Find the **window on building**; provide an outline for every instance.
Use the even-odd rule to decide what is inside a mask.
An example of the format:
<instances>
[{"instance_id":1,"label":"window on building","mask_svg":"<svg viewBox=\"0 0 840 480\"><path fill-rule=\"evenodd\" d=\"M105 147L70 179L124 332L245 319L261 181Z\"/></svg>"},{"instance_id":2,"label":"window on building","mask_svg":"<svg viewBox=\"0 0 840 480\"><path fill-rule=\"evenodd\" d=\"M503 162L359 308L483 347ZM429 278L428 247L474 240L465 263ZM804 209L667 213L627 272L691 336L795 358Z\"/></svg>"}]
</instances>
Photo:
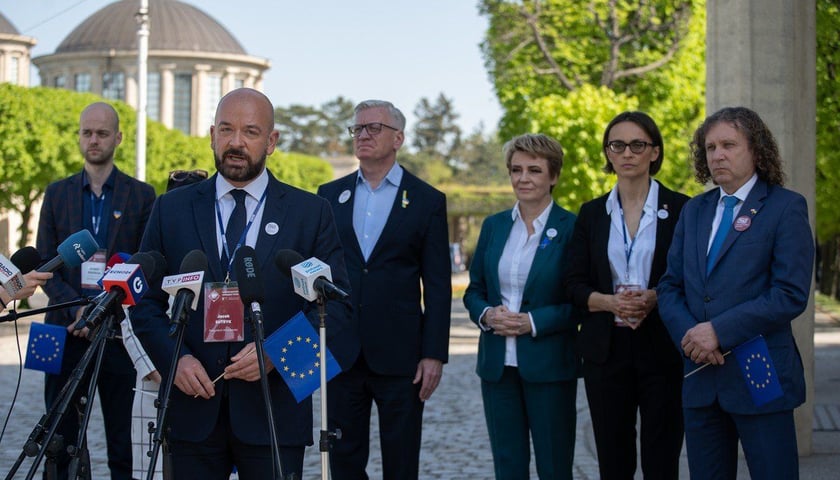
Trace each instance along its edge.
<instances>
[{"instance_id":1,"label":"window on building","mask_svg":"<svg viewBox=\"0 0 840 480\"><path fill-rule=\"evenodd\" d=\"M19 79L20 61L19 57L14 56L10 57L9 67L8 82L15 85L19 84Z\"/></svg>"},{"instance_id":2,"label":"window on building","mask_svg":"<svg viewBox=\"0 0 840 480\"><path fill-rule=\"evenodd\" d=\"M161 77L159 72L149 72L147 76L147 117L156 121L160 121L160 79Z\"/></svg>"},{"instance_id":3,"label":"window on building","mask_svg":"<svg viewBox=\"0 0 840 480\"><path fill-rule=\"evenodd\" d=\"M192 92L192 75L188 73L184 74L175 74L174 79L173 104L173 127L189 135L191 132L191 114Z\"/></svg>"},{"instance_id":4,"label":"window on building","mask_svg":"<svg viewBox=\"0 0 840 480\"><path fill-rule=\"evenodd\" d=\"M209 124L213 124L216 107L222 96L222 78L220 74L211 74L213 73L207 75L206 79L204 104L209 116Z\"/></svg>"},{"instance_id":5,"label":"window on building","mask_svg":"<svg viewBox=\"0 0 840 480\"><path fill-rule=\"evenodd\" d=\"M91 92L91 75L88 73L78 73L80 74L75 74L74 78L75 90L79 92Z\"/></svg>"},{"instance_id":6,"label":"window on building","mask_svg":"<svg viewBox=\"0 0 840 480\"><path fill-rule=\"evenodd\" d=\"M62 75L59 75L55 77L54 78L53 86L57 88L65 88L66 86L66 76Z\"/></svg>"},{"instance_id":7,"label":"window on building","mask_svg":"<svg viewBox=\"0 0 840 480\"><path fill-rule=\"evenodd\" d=\"M123 72L105 72L102 77L102 95L104 98L120 100L125 100L125 80Z\"/></svg>"}]
</instances>

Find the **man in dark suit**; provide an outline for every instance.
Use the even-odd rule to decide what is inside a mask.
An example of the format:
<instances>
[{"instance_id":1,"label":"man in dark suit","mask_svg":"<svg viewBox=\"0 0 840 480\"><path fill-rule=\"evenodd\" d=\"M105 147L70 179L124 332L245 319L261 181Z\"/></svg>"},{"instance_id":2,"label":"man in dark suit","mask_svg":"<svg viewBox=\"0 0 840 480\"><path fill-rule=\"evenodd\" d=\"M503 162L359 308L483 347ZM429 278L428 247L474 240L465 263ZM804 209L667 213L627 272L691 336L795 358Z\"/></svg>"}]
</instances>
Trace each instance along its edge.
<instances>
[{"instance_id":1,"label":"man in dark suit","mask_svg":"<svg viewBox=\"0 0 840 480\"><path fill-rule=\"evenodd\" d=\"M101 250L90 260L75 268L61 268L43 288L51 304L66 302L98 292L97 282L110 255L117 252L136 252L155 197L154 188L121 172L114 164L113 155L122 138L117 112L107 103L93 103L84 109L80 117L79 144L85 162L82 172L48 186L40 215L37 239L38 253L45 259L54 258L59 244L72 234L83 229L91 231ZM104 418L110 471L113 479L131 479L131 408L135 373L131 362L121 343L108 341L98 381L98 391ZM84 310L81 306L47 312L45 323L66 326L70 334L66 342L60 375L45 374L45 400L47 409L51 408L74 368L90 344L86 339L88 328L74 329ZM75 408L66 413L57 433L63 436L65 445L76 445L79 423ZM67 478L67 455L62 453L58 458L59 478ZM78 387L74 404L87 389L88 379Z\"/></svg>"},{"instance_id":2,"label":"man in dark suit","mask_svg":"<svg viewBox=\"0 0 840 480\"><path fill-rule=\"evenodd\" d=\"M316 323L316 311L295 293L288 272L281 272L275 263L275 253L281 249L294 249L305 258L317 257L330 265L334 283L349 290L341 245L328 202L316 196L280 182L265 168L265 158L274 151L278 133L274 128L272 102L260 92L245 88L232 91L221 99L210 134L218 173L206 181L173 190L161 196L153 209L141 246L143 250L159 250L167 260L167 274L177 273L184 257L195 248L207 252L208 266L197 310L191 314L175 372L168 372L175 344L168 334L167 295L158 288L151 291L130 313L134 329L164 379L174 374L174 385L167 422L174 478L227 479L235 465L242 480L274 478L270 436L261 383L253 336L250 328L244 328L243 340L216 341L206 326L222 316L205 313L205 301L226 289L236 288L232 257L242 244L255 248L260 281L266 286L266 298L262 305L266 337L302 309ZM284 478L301 478L305 445L312 445L312 399L297 402L269 359L265 359ZM342 325L349 319L349 304L330 300L327 306L328 333L338 336L345 335ZM244 311L242 304L230 305L231 318ZM243 222L235 226L237 215ZM223 374L216 384L212 380Z\"/></svg>"},{"instance_id":3,"label":"man in dark suit","mask_svg":"<svg viewBox=\"0 0 840 480\"><path fill-rule=\"evenodd\" d=\"M692 145L696 178L701 184L711 180L720 186L689 201L683 209L668 257L668 268L658 287L660 313L671 336L683 354L686 374L705 364L709 366L684 378L683 399L687 450L692 479L736 479L739 438L753 479L798 479L798 459L793 410L805 400L805 384L801 359L791 331L791 322L806 309L812 280L814 248L805 198L782 187L784 179L778 149L771 132L755 112L743 107L725 108L708 117L695 133ZM755 402L737 361L725 353L760 335L765 339L782 393L766 403Z\"/></svg>"},{"instance_id":4,"label":"man in dark suit","mask_svg":"<svg viewBox=\"0 0 840 480\"><path fill-rule=\"evenodd\" d=\"M355 124L349 128L360 167L358 171L322 186L318 193L329 201L335 213L351 283L355 325L360 338L342 337L339 341L346 352L357 352L344 367L344 372L331 381L328 398L330 427L340 429L343 437L336 441L330 460L332 476L336 480L368 478L365 470L369 454L369 427L372 401L378 405L384 479L416 479L418 475L423 403L430 398L441 378L443 363L447 362L451 301L451 285L445 195L401 167L396 161L396 155L404 140L405 116L389 102L370 100L355 106Z\"/></svg>"}]
</instances>

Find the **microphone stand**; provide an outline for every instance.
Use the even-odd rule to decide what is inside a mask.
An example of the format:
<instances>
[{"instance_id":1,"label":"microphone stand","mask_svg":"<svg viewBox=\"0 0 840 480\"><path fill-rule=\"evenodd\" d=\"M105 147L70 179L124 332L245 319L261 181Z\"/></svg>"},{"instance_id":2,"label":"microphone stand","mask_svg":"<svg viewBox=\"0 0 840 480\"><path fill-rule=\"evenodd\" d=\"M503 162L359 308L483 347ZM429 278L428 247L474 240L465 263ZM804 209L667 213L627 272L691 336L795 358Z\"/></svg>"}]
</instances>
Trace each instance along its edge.
<instances>
[{"instance_id":1,"label":"microphone stand","mask_svg":"<svg viewBox=\"0 0 840 480\"><path fill-rule=\"evenodd\" d=\"M260 380L268 423L275 474L275 479L280 480L285 478L280 460L279 449L272 407L272 404L267 375L264 357L264 333L263 318L260 303L255 301L251 303L250 310L257 357L260 375Z\"/></svg>"},{"instance_id":2,"label":"microphone stand","mask_svg":"<svg viewBox=\"0 0 840 480\"><path fill-rule=\"evenodd\" d=\"M37 309L31 309L23 312L19 312L13 309L8 311L8 314L0 316L0 323L14 321L20 318L39 314L64 308L83 305L87 305L95 301L95 297L82 297L75 300L56 304Z\"/></svg>"},{"instance_id":3,"label":"microphone stand","mask_svg":"<svg viewBox=\"0 0 840 480\"><path fill-rule=\"evenodd\" d=\"M169 374L164 378L155 403L157 410L157 416L154 425L149 424L149 432L153 434L151 449L146 453L150 459L146 480L153 480L156 473L155 471L160 449L162 445L170 399L181 351L184 343L185 330L189 322L189 318L192 310L185 307L179 310L173 309L172 312L181 311L179 318L171 318L170 337L175 337L175 344L169 368Z\"/></svg>"},{"instance_id":4,"label":"microphone stand","mask_svg":"<svg viewBox=\"0 0 840 480\"><path fill-rule=\"evenodd\" d=\"M6 480L12 480L26 456L35 457L25 480L31 480L34 476L41 461L46 454L52 457L62 449L60 444L64 441L56 432L82 381L92 359L96 356L97 369L91 379L91 386L88 393L93 392L98 379L99 369L107 338L109 334L113 337L114 332L113 328L115 314L111 314L105 322L111 325L105 325L95 331L91 344L75 367L68 381L62 388L55 402L50 409L39 421L30 434L24 445L21 453L12 468L6 476ZM56 479L56 474L53 457L47 463L47 478ZM71 467L78 469L78 453L84 449L73 447L70 455L76 457L71 462ZM79 431L79 436L84 440L87 424L86 418L83 426ZM91 409L93 396L89 396L87 410ZM120 313L123 308L119 307Z\"/></svg>"},{"instance_id":5,"label":"microphone stand","mask_svg":"<svg viewBox=\"0 0 840 480\"><path fill-rule=\"evenodd\" d=\"M341 439L341 432L338 428L335 433L328 430L327 400L327 355L326 314L326 293L318 289L318 296L317 300L319 320L320 352L320 365L319 369L320 375L320 421L321 427L319 441L319 449L321 457L321 476L322 480L329 480L329 452L331 444L333 438Z\"/></svg>"}]
</instances>

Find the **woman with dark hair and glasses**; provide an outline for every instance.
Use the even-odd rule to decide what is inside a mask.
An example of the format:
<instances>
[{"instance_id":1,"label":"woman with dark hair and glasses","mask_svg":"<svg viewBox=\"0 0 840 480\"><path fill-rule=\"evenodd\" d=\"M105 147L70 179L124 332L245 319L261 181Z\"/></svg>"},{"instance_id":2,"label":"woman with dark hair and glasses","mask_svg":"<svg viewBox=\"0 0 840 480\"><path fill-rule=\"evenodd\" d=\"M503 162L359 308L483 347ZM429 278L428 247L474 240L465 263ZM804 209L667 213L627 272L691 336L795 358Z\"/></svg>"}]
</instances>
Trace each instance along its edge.
<instances>
[{"instance_id":1,"label":"woman with dark hair and glasses","mask_svg":"<svg viewBox=\"0 0 840 480\"><path fill-rule=\"evenodd\" d=\"M664 156L662 136L655 122L643 112L623 112L607 125L602 144L606 160L604 171L615 174L618 180L610 193L581 205L569 249L570 265L565 284L573 303L584 312L576 347L583 360L583 375L590 411L602 479L632 479L636 468L636 414L641 416L640 438L642 471L645 479L678 479L683 430L681 403L682 362L658 314L656 286L665 271L667 253L680 212L688 197L670 190L652 178L661 168Z\"/></svg>"}]
</instances>

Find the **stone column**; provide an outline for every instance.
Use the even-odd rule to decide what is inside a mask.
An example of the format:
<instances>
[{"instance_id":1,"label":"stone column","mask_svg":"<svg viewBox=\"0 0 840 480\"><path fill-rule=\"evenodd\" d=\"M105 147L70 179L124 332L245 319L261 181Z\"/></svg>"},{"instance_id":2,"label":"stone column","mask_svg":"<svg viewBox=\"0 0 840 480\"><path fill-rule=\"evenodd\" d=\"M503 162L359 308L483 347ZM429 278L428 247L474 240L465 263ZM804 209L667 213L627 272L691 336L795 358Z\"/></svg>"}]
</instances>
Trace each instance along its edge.
<instances>
[{"instance_id":1,"label":"stone column","mask_svg":"<svg viewBox=\"0 0 840 480\"><path fill-rule=\"evenodd\" d=\"M778 141L787 179L786 187L799 192L807 198L813 230L815 210L815 150L816 70L815 0L752 0L730 1L709 0L707 4L707 92L706 107L708 115L725 106L745 106L754 110L764 119ZM807 389L806 403L794 411L800 455L810 455L812 448L814 381L814 302L813 288L808 308L793 324L794 334L804 363Z\"/></svg>"},{"instance_id":2,"label":"stone column","mask_svg":"<svg viewBox=\"0 0 840 480\"><path fill-rule=\"evenodd\" d=\"M173 128L174 122L174 74L175 64L162 64L160 67L161 82L160 101L160 121L168 128Z\"/></svg>"},{"instance_id":3,"label":"stone column","mask_svg":"<svg viewBox=\"0 0 840 480\"><path fill-rule=\"evenodd\" d=\"M192 116L191 134L195 136L206 135L209 131L209 119L211 114L208 109L207 92L207 75L211 70L211 66L206 64L194 64L193 83Z\"/></svg>"}]
</instances>

